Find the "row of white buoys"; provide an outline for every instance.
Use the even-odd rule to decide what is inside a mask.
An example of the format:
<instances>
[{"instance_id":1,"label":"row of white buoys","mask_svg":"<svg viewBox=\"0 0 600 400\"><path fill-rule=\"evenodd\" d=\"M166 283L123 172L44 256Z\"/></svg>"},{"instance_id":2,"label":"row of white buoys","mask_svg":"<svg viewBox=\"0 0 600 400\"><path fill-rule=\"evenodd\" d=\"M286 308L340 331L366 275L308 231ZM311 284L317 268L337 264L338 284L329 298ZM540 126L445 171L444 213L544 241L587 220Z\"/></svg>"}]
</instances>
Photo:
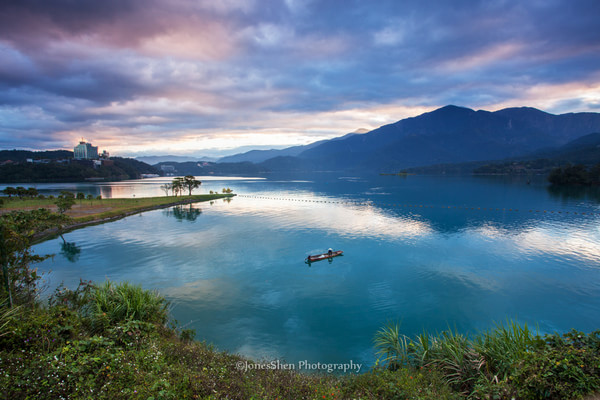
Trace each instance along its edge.
<instances>
[{"instance_id":1,"label":"row of white buoys","mask_svg":"<svg viewBox=\"0 0 600 400\"><path fill-rule=\"evenodd\" d=\"M366 202L356 201L336 201L322 200L302 199L264 196L244 195L237 195L240 197L271 200L304 202L311 203L336 204L344 204L368 206L383 206L394 207L417 208L426 208L433 209L437 208L446 209L469 210L478 211L488 211L517 212L524 211L516 208L504 208L482 207L450 206L417 205L411 204L379 203L370 201ZM541 210L528 209L529 213L569 214L578 215L588 215L592 216L596 215L600 215L600 213L567 211Z\"/></svg>"}]
</instances>

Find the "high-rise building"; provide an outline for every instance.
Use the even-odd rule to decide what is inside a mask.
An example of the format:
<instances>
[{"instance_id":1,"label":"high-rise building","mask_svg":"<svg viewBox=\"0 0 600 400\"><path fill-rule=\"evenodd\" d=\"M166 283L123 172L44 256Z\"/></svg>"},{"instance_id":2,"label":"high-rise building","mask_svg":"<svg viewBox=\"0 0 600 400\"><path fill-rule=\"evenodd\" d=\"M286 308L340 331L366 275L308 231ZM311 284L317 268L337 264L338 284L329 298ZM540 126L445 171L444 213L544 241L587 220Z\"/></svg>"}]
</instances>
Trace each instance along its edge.
<instances>
[{"instance_id":1,"label":"high-rise building","mask_svg":"<svg viewBox=\"0 0 600 400\"><path fill-rule=\"evenodd\" d=\"M74 158L77 160L93 160L99 158L98 151L98 147L84 141L80 141L78 145L74 147Z\"/></svg>"}]
</instances>

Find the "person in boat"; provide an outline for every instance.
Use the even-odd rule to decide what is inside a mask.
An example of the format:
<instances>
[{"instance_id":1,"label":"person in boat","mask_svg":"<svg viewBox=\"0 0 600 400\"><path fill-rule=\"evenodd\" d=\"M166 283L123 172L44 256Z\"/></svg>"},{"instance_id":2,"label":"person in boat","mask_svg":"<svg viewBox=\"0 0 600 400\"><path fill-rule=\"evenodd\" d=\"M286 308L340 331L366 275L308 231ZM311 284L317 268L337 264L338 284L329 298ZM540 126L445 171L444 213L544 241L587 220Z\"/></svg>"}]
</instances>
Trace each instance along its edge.
<instances>
[{"instance_id":1,"label":"person in boat","mask_svg":"<svg viewBox=\"0 0 600 400\"><path fill-rule=\"evenodd\" d=\"M330 258L333 254L333 252L332 248L329 248L328 251L328 255Z\"/></svg>"}]
</instances>

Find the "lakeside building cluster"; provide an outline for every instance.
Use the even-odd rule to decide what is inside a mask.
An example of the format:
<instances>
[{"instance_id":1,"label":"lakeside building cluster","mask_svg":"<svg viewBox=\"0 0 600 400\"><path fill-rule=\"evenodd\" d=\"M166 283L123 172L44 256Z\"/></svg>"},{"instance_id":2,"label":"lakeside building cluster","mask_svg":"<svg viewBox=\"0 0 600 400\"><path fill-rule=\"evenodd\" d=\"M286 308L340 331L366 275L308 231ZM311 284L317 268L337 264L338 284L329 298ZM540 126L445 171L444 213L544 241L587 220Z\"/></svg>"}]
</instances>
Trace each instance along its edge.
<instances>
[{"instance_id":1,"label":"lakeside building cluster","mask_svg":"<svg viewBox=\"0 0 600 400\"><path fill-rule=\"evenodd\" d=\"M81 140L74 148L73 158L65 158L59 159L55 158L51 159L47 158L28 158L24 159L24 163L37 164L51 164L49 163L65 164L78 163L76 164L92 166L95 168L102 165L109 166L114 165L114 161L110 160L110 154L105 150L101 153L98 152L98 146L94 146L90 143ZM23 161L17 161L9 159L7 160L0 161L0 166L14 164L18 164Z\"/></svg>"},{"instance_id":2,"label":"lakeside building cluster","mask_svg":"<svg viewBox=\"0 0 600 400\"><path fill-rule=\"evenodd\" d=\"M91 161L95 168L96 167L102 165L114 165L113 161L109 160L110 155L105 149L100 155L98 152L98 146L93 146L92 143L88 143L83 140L78 143L74 148L74 160L81 162Z\"/></svg>"}]
</instances>

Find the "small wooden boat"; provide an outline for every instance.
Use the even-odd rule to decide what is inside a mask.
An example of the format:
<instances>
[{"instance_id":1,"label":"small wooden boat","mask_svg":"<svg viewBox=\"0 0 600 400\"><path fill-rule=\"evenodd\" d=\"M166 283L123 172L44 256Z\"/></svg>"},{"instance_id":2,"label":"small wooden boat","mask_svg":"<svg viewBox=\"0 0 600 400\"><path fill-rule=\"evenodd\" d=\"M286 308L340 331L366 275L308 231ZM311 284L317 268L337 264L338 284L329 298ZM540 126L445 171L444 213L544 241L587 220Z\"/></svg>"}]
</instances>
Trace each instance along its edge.
<instances>
[{"instance_id":1,"label":"small wooden boat","mask_svg":"<svg viewBox=\"0 0 600 400\"><path fill-rule=\"evenodd\" d=\"M329 252L318 255L309 255L306 260L309 263L323 260L328 259L342 255L343 251L339 250L340 251L333 251L330 256Z\"/></svg>"}]
</instances>

